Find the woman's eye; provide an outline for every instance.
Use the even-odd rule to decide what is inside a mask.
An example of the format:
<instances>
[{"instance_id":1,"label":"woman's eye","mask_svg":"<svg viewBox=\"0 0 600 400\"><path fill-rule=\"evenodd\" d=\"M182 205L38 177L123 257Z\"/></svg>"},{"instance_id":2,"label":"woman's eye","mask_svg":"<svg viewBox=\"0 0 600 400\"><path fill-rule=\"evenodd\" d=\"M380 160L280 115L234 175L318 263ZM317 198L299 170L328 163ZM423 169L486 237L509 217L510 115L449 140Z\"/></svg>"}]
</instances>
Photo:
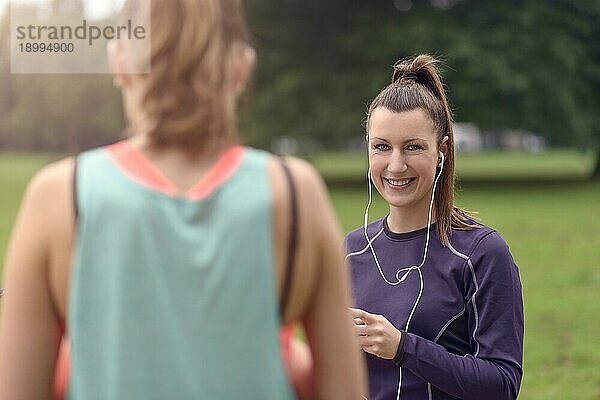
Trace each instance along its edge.
<instances>
[{"instance_id":1,"label":"woman's eye","mask_svg":"<svg viewBox=\"0 0 600 400\"><path fill-rule=\"evenodd\" d=\"M414 144L406 146L408 147L405 148L410 151L418 151L423 150L423 147L420 145Z\"/></svg>"},{"instance_id":2,"label":"woman's eye","mask_svg":"<svg viewBox=\"0 0 600 400\"><path fill-rule=\"evenodd\" d=\"M386 144L381 143L373 145L373 148L378 151L385 151L389 149L390 147Z\"/></svg>"}]
</instances>

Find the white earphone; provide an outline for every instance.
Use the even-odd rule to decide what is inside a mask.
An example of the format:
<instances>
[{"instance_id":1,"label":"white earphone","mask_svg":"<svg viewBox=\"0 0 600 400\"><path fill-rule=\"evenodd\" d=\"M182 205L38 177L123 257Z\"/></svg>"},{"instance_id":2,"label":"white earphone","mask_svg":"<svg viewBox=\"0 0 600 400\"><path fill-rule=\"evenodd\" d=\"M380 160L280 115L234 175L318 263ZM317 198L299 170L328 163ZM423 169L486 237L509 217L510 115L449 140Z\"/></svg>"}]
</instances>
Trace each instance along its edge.
<instances>
[{"instance_id":1,"label":"white earphone","mask_svg":"<svg viewBox=\"0 0 600 400\"><path fill-rule=\"evenodd\" d=\"M422 296L424 285L423 276L421 268L425 263L427 258L429 247L432 212L436 189L438 181L442 174L444 166L445 158L444 154L441 150L439 153L440 161L436 167L439 171L436 176L433 186L431 199L429 207L428 216L426 239L423 258L421 262L418 266L414 265L412 266L402 267L396 272L395 277L396 281L393 282L388 280L384 273L374 249L372 243L378 235L372 239L369 238L367 230L368 222L368 214L370 206L372 202L372 183L370 166L367 174L368 182L369 199L364 216L364 235L378 270L383 279L388 285L395 286L405 281L412 270L417 270L419 274L420 286L419 292L406 323L404 331L409 332L410 323ZM397 395L396 399L399 400L401 394L402 368L400 368Z\"/></svg>"}]
</instances>

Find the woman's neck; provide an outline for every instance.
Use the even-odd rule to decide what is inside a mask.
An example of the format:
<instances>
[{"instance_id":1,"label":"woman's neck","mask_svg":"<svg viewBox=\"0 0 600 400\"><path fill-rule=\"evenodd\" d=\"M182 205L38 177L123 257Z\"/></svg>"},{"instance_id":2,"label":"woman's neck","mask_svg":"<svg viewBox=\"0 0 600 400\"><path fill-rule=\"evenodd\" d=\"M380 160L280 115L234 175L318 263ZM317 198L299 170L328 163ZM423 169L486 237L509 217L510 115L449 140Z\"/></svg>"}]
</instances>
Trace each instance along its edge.
<instances>
[{"instance_id":1,"label":"woman's neck","mask_svg":"<svg viewBox=\"0 0 600 400\"><path fill-rule=\"evenodd\" d=\"M390 207L390 212L387 218L387 223L390 230L395 233L403 233L415 231L427 227L428 219L428 207L424 209L419 210ZM433 210L432 212L431 225L436 221L435 210Z\"/></svg>"}]
</instances>

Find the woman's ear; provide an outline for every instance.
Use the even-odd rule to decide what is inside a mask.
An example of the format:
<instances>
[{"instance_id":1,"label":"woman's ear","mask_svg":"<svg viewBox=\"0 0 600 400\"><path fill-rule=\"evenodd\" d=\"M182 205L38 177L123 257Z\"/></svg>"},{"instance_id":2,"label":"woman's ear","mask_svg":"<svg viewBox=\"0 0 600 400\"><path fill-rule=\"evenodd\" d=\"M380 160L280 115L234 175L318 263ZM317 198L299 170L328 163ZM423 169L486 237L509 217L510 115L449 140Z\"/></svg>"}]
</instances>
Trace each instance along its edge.
<instances>
[{"instance_id":1,"label":"woman's ear","mask_svg":"<svg viewBox=\"0 0 600 400\"><path fill-rule=\"evenodd\" d=\"M448 143L449 137L445 135L439 147L439 151L443 153L445 158L449 157L448 156Z\"/></svg>"},{"instance_id":2,"label":"woman's ear","mask_svg":"<svg viewBox=\"0 0 600 400\"><path fill-rule=\"evenodd\" d=\"M125 69L125 60L123 59L123 55L122 48L117 40L113 40L108 41L107 48L107 52L110 69L113 75L113 79L115 87L122 88L128 86L130 82L130 79L128 75L124 73Z\"/></svg>"},{"instance_id":3,"label":"woman's ear","mask_svg":"<svg viewBox=\"0 0 600 400\"><path fill-rule=\"evenodd\" d=\"M256 60L256 52L250 45L243 44L234 54L232 62L232 83L233 89L236 94L243 92L254 68Z\"/></svg>"}]
</instances>

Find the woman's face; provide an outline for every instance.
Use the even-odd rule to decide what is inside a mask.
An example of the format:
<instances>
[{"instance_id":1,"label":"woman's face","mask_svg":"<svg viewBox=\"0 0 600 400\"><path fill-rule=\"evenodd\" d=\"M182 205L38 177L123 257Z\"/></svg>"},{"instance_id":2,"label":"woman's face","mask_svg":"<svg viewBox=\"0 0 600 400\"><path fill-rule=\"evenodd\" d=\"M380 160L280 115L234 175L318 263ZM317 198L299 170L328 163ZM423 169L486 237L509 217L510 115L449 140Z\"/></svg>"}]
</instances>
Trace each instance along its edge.
<instances>
[{"instance_id":1,"label":"woman's face","mask_svg":"<svg viewBox=\"0 0 600 400\"><path fill-rule=\"evenodd\" d=\"M369 163L373 182L376 188L389 205L391 209L396 208L403 211L426 212L428 208L437 166L439 162L439 152L437 140L432 121L426 112L420 109L403 112L394 112L382 107L377 107L371 114L369 124Z\"/></svg>"}]
</instances>

